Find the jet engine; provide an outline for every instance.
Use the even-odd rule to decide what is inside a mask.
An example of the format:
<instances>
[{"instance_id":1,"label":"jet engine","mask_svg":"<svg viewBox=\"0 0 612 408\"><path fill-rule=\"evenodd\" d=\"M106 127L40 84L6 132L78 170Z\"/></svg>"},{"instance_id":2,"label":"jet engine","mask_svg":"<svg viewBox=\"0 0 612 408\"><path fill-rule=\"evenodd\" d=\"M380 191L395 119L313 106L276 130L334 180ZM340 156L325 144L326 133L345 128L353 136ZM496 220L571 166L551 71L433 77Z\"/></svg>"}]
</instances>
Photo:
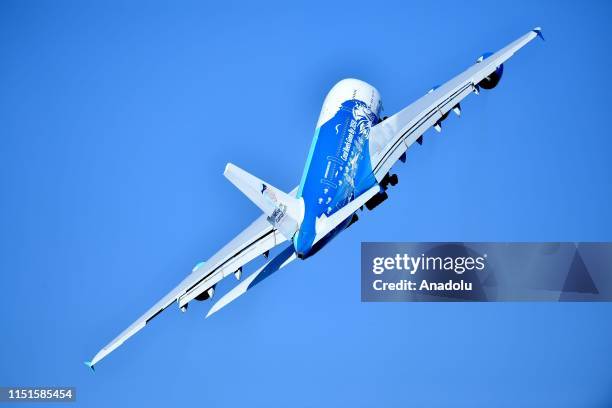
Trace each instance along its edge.
<instances>
[{"instance_id":1,"label":"jet engine","mask_svg":"<svg viewBox=\"0 0 612 408\"><path fill-rule=\"evenodd\" d=\"M198 301L204 301L209 299L213 297L216 285L213 285L213 286L206 290L201 293L197 296L194 298Z\"/></svg>"},{"instance_id":2,"label":"jet engine","mask_svg":"<svg viewBox=\"0 0 612 408\"><path fill-rule=\"evenodd\" d=\"M481 88L489 90L494 88L500 81L503 74L503 64L499 65L493 73L486 77L478 84ZM480 63L493 54L494 53L488 52L478 58L476 62Z\"/></svg>"}]
</instances>

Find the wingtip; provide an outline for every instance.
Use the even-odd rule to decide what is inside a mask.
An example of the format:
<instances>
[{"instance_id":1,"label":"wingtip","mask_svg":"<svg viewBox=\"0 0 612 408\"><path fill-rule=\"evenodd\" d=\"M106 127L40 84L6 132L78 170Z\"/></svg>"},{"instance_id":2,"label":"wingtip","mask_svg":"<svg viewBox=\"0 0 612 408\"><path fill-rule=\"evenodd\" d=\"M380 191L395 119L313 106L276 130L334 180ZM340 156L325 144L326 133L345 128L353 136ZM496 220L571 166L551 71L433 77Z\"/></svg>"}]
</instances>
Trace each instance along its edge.
<instances>
[{"instance_id":1,"label":"wingtip","mask_svg":"<svg viewBox=\"0 0 612 408\"><path fill-rule=\"evenodd\" d=\"M539 37L544 41L545 41L545 39L542 34L542 28L538 26L538 27L533 28L532 31Z\"/></svg>"},{"instance_id":2,"label":"wingtip","mask_svg":"<svg viewBox=\"0 0 612 408\"><path fill-rule=\"evenodd\" d=\"M90 361L85 361L84 364L89 367L92 371L93 372L95 372L95 368L94 364Z\"/></svg>"}]
</instances>

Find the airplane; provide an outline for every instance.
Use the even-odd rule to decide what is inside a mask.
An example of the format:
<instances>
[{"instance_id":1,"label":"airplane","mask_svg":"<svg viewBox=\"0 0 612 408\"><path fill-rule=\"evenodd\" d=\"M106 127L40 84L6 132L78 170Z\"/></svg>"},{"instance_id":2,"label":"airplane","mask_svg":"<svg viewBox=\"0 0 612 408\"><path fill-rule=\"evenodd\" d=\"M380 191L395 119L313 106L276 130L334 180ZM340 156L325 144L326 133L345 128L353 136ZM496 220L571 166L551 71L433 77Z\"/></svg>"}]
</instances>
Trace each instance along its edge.
<instances>
[{"instance_id":1,"label":"airplane","mask_svg":"<svg viewBox=\"0 0 612 408\"><path fill-rule=\"evenodd\" d=\"M452 110L458 117L461 113L461 101L472 93L478 95L481 89L489 90L497 86L504 72L504 63L516 52L537 37L544 39L540 27L536 27L496 53L485 53L469 68L443 85L435 87L422 97L390 117L381 117L382 104L379 92L372 86L358 79L344 79L334 85L325 98L299 186L286 193L231 163L226 166L224 176L261 210L263 214L208 260L198 263L184 280L136 321L98 352L91 361L84 362L93 370L96 364L146 325L175 301L184 313L192 301L202 301L213 298L217 283L231 274L240 281L244 265L263 255L268 261L217 301L208 312L206 318L217 312L274 273L297 259L306 259L316 253L332 239L358 220L358 212L365 208L372 210L388 198L387 190L398 183L398 176L390 171L398 161L405 162L407 149L415 143L422 144L425 131L432 127L439 133L442 129L442 123ZM284 249L269 259L271 249L284 244Z\"/></svg>"}]
</instances>

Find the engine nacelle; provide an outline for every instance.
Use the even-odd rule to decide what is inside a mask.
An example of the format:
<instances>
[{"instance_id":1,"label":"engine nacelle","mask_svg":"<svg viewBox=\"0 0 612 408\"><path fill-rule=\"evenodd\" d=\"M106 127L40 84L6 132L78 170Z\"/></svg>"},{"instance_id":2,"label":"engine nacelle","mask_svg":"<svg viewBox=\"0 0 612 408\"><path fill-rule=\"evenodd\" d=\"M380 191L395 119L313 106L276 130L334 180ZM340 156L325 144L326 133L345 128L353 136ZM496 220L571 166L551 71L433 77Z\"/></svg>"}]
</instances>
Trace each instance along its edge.
<instances>
[{"instance_id":1,"label":"engine nacelle","mask_svg":"<svg viewBox=\"0 0 612 408\"><path fill-rule=\"evenodd\" d=\"M199 294L199 295L195 297L195 300L200 301L204 301L209 299L213 297L215 290L216 285L213 285L213 286Z\"/></svg>"},{"instance_id":2,"label":"engine nacelle","mask_svg":"<svg viewBox=\"0 0 612 408\"><path fill-rule=\"evenodd\" d=\"M499 65L495 71L491 74L483 79L478 85L482 88L487 90L492 89L499 83L503 74L503 64ZM477 64L494 54L490 52L485 53L477 59Z\"/></svg>"}]
</instances>

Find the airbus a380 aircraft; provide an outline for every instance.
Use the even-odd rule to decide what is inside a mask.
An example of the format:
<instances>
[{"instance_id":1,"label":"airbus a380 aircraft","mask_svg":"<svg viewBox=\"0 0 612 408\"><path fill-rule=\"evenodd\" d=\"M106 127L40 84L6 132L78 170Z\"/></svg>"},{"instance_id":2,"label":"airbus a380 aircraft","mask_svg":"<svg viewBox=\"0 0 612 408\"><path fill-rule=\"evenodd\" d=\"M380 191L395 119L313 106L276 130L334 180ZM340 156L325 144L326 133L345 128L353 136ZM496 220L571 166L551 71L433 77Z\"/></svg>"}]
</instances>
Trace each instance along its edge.
<instances>
[{"instance_id":1,"label":"airbus a380 aircraft","mask_svg":"<svg viewBox=\"0 0 612 408\"><path fill-rule=\"evenodd\" d=\"M317 125L300 184L289 193L280 190L232 164L227 164L224 175L264 213L235 238L209 259L196 265L188 276L175 288L122 333L97 353L91 361L85 363L91 368L175 301L183 312L194 299L200 301L212 298L217 282L231 274L240 280L243 266L262 254L267 259L271 249L288 241L284 249L215 303L208 313L207 318L250 289L271 274L298 258L304 259L314 254L330 240L357 220L357 211L364 206L371 210L387 198L386 188L397 183L397 176L390 173L391 168L398 160L405 162L407 149L415 142L422 144L424 132L433 126L438 132L451 110L459 116L461 112L460 101L472 93L478 94L480 89L492 89L497 85L503 75L503 63L516 52L536 37L543 38L539 26L493 54L488 53L480 57L473 66L441 86L435 88L416 101L392 116L381 119L381 98L375 87L356 79L345 79L336 84L326 96Z\"/></svg>"}]
</instances>

